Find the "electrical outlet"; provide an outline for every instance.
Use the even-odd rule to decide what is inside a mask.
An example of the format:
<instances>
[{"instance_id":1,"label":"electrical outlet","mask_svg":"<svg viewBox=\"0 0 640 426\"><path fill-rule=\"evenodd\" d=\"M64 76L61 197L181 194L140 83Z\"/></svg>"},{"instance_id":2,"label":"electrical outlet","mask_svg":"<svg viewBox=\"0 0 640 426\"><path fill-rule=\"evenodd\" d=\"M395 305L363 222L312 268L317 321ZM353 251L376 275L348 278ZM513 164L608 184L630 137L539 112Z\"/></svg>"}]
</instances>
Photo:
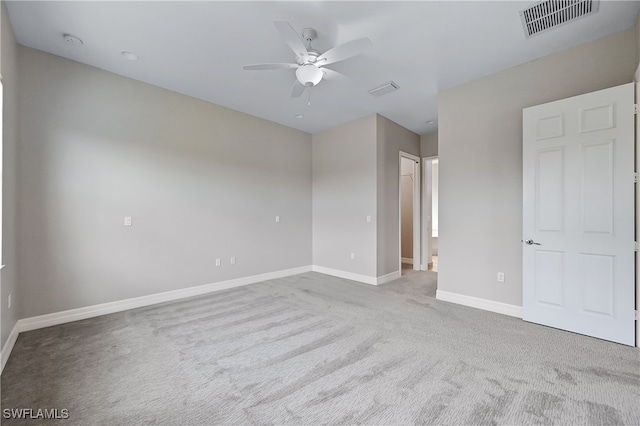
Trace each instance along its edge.
<instances>
[{"instance_id":1,"label":"electrical outlet","mask_svg":"<svg viewBox=\"0 0 640 426\"><path fill-rule=\"evenodd\" d=\"M221 259L219 258L218 257L215 261L215 263L216 267L220 267L221 265Z\"/></svg>"},{"instance_id":2,"label":"electrical outlet","mask_svg":"<svg viewBox=\"0 0 640 426\"><path fill-rule=\"evenodd\" d=\"M497 275L497 281L500 282L505 282L505 276L504 272L498 272Z\"/></svg>"},{"instance_id":3,"label":"electrical outlet","mask_svg":"<svg viewBox=\"0 0 640 426\"><path fill-rule=\"evenodd\" d=\"M230 259L230 263L231 265L235 265L236 263L236 257L231 257Z\"/></svg>"},{"instance_id":4,"label":"electrical outlet","mask_svg":"<svg viewBox=\"0 0 640 426\"><path fill-rule=\"evenodd\" d=\"M8 296L8 309L10 309L12 305L12 296L10 293Z\"/></svg>"},{"instance_id":5,"label":"electrical outlet","mask_svg":"<svg viewBox=\"0 0 640 426\"><path fill-rule=\"evenodd\" d=\"M350 256L351 260L355 260L355 253L353 252L351 252Z\"/></svg>"},{"instance_id":6,"label":"electrical outlet","mask_svg":"<svg viewBox=\"0 0 640 426\"><path fill-rule=\"evenodd\" d=\"M275 222L278 223L280 222L280 216L275 216Z\"/></svg>"},{"instance_id":7,"label":"electrical outlet","mask_svg":"<svg viewBox=\"0 0 640 426\"><path fill-rule=\"evenodd\" d=\"M132 217L124 217L124 226L132 226Z\"/></svg>"},{"instance_id":8,"label":"electrical outlet","mask_svg":"<svg viewBox=\"0 0 640 426\"><path fill-rule=\"evenodd\" d=\"M372 219L371 215L367 215L366 218L366 222L370 223Z\"/></svg>"}]
</instances>

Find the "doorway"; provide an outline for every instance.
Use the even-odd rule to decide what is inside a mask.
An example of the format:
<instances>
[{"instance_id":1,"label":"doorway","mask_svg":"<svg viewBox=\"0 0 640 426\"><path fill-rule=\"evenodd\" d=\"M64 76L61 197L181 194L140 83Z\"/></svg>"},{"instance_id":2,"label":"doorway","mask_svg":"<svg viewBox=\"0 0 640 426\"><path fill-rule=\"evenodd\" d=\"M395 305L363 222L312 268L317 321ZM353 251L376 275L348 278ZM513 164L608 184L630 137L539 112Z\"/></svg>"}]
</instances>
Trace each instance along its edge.
<instances>
[{"instance_id":1,"label":"doorway","mask_svg":"<svg viewBox=\"0 0 640 426\"><path fill-rule=\"evenodd\" d=\"M423 256L421 260L423 269L438 272L438 241L439 233L438 202L438 186L439 162L437 157L423 158L423 179L422 183L423 191L423 203L422 210L423 214L422 221L424 225L424 232L422 235Z\"/></svg>"},{"instance_id":2,"label":"doorway","mask_svg":"<svg viewBox=\"0 0 640 426\"><path fill-rule=\"evenodd\" d=\"M399 163L399 271L409 268L417 271L421 269L420 212L420 162L419 158L408 153L400 152Z\"/></svg>"}]
</instances>

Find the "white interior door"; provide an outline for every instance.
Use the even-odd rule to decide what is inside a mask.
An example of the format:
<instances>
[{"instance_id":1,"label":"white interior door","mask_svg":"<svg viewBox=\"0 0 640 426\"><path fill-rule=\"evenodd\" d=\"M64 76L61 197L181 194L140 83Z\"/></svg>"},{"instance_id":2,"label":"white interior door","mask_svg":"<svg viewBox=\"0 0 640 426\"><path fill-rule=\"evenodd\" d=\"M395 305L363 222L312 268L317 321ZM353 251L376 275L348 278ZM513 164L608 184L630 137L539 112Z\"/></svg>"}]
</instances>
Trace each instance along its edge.
<instances>
[{"instance_id":1,"label":"white interior door","mask_svg":"<svg viewBox=\"0 0 640 426\"><path fill-rule=\"evenodd\" d=\"M529 321L629 345L634 345L634 277L635 273L634 212L634 132L633 122L634 88L631 83L612 88L525 109L523 115L523 317Z\"/></svg>"}]
</instances>

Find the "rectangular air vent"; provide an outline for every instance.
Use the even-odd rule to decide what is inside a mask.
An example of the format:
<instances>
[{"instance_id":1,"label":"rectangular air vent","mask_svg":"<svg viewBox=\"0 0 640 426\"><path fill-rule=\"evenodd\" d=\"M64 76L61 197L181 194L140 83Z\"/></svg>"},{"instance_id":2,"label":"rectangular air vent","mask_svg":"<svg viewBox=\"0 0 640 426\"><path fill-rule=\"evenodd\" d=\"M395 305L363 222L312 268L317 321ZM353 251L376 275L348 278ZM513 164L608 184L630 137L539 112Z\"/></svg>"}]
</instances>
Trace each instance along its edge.
<instances>
[{"instance_id":1,"label":"rectangular air vent","mask_svg":"<svg viewBox=\"0 0 640 426\"><path fill-rule=\"evenodd\" d=\"M398 89L400 87L394 82L389 82L379 87L369 90L369 93L373 96L378 97L394 91Z\"/></svg>"},{"instance_id":2,"label":"rectangular air vent","mask_svg":"<svg viewBox=\"0 0 640 426\"><path fill-rule=\"evenodd\" d=\"M525 35L528 38L539 33L547 31L563 24L594 13L598 11L599 4L599 0L546 0L538 3L520 12L521 19L524 27Z\"/></svg>"}]
</instances>

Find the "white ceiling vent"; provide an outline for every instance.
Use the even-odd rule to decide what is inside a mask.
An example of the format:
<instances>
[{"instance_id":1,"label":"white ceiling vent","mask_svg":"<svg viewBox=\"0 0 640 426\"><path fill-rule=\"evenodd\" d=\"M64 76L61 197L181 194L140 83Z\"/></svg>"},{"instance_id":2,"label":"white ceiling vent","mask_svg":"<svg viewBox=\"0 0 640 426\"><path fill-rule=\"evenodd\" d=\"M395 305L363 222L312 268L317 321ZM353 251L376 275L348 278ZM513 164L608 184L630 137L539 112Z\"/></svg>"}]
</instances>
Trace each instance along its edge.
<instances>
[{"instance_id":1,"label":"white ceiling vent","mask_svg":"<svg viewBox=\"0 0 640 426\"><path fill-rule=\"evenodd\" d=\"M599 4L599 0L546 0L538 3L520 12L521 19L524 27L525 35L528 38L532 36L549 30L566 23L594 13L598 11Z\"/></svg>"},{"instance_id":2,"label":"white ceiling vent","mask_svg":"<svg viewBox=\"0 0 640 426\"><path fill-rule=\"evenodd\" d=\"M394 91L398 89L399 87L395 82L391 81L391 82L385 84L379 87L369 90L369 93L373 96L378 97Z\"/></svg>"}]
</instances>

